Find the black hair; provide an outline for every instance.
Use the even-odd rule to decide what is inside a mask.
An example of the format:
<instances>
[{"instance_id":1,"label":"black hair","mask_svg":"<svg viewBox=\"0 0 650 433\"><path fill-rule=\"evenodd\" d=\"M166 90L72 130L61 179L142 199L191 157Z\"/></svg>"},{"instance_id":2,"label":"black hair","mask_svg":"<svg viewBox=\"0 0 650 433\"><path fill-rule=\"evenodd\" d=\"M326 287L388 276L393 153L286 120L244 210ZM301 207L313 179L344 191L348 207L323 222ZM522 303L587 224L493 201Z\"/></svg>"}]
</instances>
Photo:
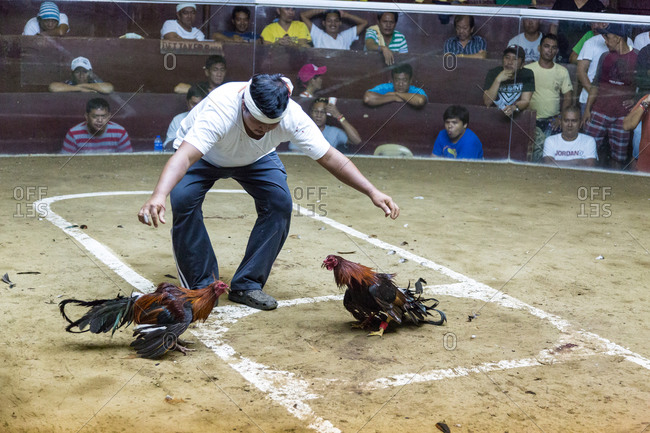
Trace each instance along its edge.
<instances>
[{"instance_id":1,"label":"black hair","mask_svg":"<svg viewBox=\"0 0 650 433\"><path fill-rule=\"evenodd\" d=\"M396 66L392 68L391 75L393 77L398 74L403 73L407 74L411 79L413 76L413 70L411 65L407 63L403 63L403 64L396 65Z\"/></svg>"},{"instance_id":2,"label":"black hair","mask_svg":"<svg viewBox=\"0 0 650 433\"><path fill-rule=\"evenodd\" d=\"M206 90L203 86L199 85L192 85L188 90L186 95L186 99L188 102L191 98L196 97L200 97L202 100L206 95Z\"/></svg>"},{"instance_id":3,"label":"black hair","mask_svg":"<svg viewBox=\"0 0 650 433\"><path fill-rule=\"evenodd\" d=\"M246 13L249 19L250 19L251 14L250 9L244 6L236 6L233 10L231 15L231 19L234 20L235 20L236 16L236 14L241 12Z\"/></svg>"},{"instance_id":4,"label":"black hair","mask_svg":"<svg viewBox=\"0 0 650 433\"><path fill-rule=\"evenodd\" d=\"M283 79L283 74L257 74L252 77L252 81L250 87L250 92L253 100L262 113L269 118L275 118L280 117L287 107L290 95L288 86Z\"/></svg>"},{"instance_id":5,"label":"black hair","mask_svg":"<svg viewBox=\"0 0 650 433\"><path fill-rule=\"evenodd\" d=\"M92 110L99 109L104 109L108 112L110 112L110 108L109 104L105 99L101 98L93 98L88 101L86 105L86 113L90 113Z\"/></svg>"},{"instance_id":6,"label":"black hair","mask_svg":"<svg viewBox=\"0 0 650 433\"><path fill-rule=\"evenodd\" d=\"M206 60L205 67L206 71L208 68L209 70L212 65L221 63L222 64L226 67L226 60L224 56L220 55L210 55Z\"/></svg>"},{"instance_id":7,"label":"black hair","mask_svg":"<svg viewBox=\"0 0 650 433\"><path fill-rule=\"evenodd\" d=\"M396 24L398 20L398 14L397 12L389 11L384 11L386 12L381 12L377 13L377 20L380 21L382 16L387 13L390 13L394 15L394 19Z\"/></svg>"},{"instance_id":8,"label":"black hair","mask_svg":"<svg viewBox=\"0 0 650 433\"><path fill-rule=\"evenodd\" d=\"M329 98L319 97L313 100L310 106L310 111L313 110L314 105L318 103L323 103L328 104L329 100L327 99Z\"/></svg>"},{"instance_id":9,"label":"black hair","mask_svg":"<svg viewBox=\"0 0 650 433\"><path fill-rule=\"evenodd\" d=\"M580 118L582 113L581 108L575 105L572 105L568 107L563 109L562 112L561 116L562 115L565 113L572 112L574 112L578 114L578 118Z\"/></svg>"},{"instance_id":10,"label":"black hair","mask_svg":"<svg viewBox=\"0 0 650 433\"><path fill-rule=\"evenodd\" d=\"M540 41L540 45L542 44L545 39L549 39L555 41L555 42L559 42L558 39L557 35L556 35L552 33L547 33L543 35Z\"/></svg>"},{"instance_id":11,"label":"black hair","mask_svg":"<svg viewBox=\"0 0 650 433\"><path fill-rule=\"evenodd\" d=\"M443 120L445 121L449 119L453 119L455 118L460 119L463 124L468 125L469 123L469 112L464 106L458 105L452 105L447 108L443 114Z\"/></svg>"},{"instance_id":12,"label":"black hair","mask_svg":"<svg viewBox=\"0 0 650 433\"><path fill-rule=\"evenodd\" d=\"M325 18L330 14L336 14L340 20L341 18L341 14L339 10L331 9L327 10L323 13L324 18Z\"/></svg>"},{"instance_id":13,"label":"black hair","mask_svg":"<svg viewBox=\"0 0 650 433\"><path fill-rule=\"evenodd\" d=\"M475 20L473 16L469 15L456 15L454 18L454 29L457 25L457 23L466 17L470 18L469 19L470 28L476 27L475 26Z\"/></svg>"}]
</instances>

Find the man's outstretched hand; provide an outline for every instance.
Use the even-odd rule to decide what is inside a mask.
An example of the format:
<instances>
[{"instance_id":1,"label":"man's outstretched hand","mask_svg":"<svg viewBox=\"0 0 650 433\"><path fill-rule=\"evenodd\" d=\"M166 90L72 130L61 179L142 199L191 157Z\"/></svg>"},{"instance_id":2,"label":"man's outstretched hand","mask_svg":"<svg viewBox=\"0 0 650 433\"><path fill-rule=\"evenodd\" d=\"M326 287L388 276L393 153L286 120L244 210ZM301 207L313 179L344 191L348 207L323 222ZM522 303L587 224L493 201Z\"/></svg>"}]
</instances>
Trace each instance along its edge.
<instances>
[{"instance_id":1,"label":"man's outstretched hand","mask_svg":"<svg viewBox=\"0 0 650 433\"><path fill-rule=\"evenodd\" d=\"M165 224L166 222L164 217L166 209L165 206L165 198L161 199L152 195L148 201L144 204L138 213L138 220L142 223L151 226L158 227L158 222Z\"/></svg>"}]
</instances>

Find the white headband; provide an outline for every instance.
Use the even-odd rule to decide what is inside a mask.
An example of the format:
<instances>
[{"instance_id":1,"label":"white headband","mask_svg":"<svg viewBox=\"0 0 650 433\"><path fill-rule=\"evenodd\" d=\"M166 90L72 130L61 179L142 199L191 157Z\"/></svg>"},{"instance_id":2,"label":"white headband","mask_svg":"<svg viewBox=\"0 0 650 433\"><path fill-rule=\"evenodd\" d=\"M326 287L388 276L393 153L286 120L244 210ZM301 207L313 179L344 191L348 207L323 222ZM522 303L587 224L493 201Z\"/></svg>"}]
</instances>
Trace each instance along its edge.
<instances>
[{"instance_id":1,"label":"white headband","mask_svg":"<svg viewBox=\"0 0 650 433\"><path fill-rule=\"evenodd\" d=\"M244 100L246 107L253 117L259 121L266 124L274 124L280 122L287 112L286 108L284 111L279 117L275 118L270 118L265 115L257 106L254 101L250 92L250 87L252 80L249 81L244 91ZM293 86L290 79L286 77L281 77L289 91L289 98L293 90Z\"/></svg>"}]
</instances>

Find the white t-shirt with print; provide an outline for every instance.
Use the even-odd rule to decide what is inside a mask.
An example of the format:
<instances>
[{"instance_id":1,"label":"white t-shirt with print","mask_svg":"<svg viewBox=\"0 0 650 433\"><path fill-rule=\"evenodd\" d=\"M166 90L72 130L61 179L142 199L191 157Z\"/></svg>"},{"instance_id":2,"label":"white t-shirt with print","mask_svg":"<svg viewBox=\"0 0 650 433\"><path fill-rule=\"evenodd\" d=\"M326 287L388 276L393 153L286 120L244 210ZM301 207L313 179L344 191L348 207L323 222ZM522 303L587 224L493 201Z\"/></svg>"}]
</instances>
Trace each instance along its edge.
<instances>
[{"instance_id":1,"label":"white t-shirt with print","mask_svg":"<svg viewBox=\"0 0 650 433\"><path fill-rule=\"evenodd\" d=\"M539 60L540 54L538 47L539 47L541 42L542 36L541 31L539 36L536 40L531 42L526 38L524 33L521 33L514 37L508 42L508 46L514 45L518 45L522 47L526 54L525 63L529 63L534 62Z\"/></svg>"},{"instance_id":2,"label":"white t-shirt with print","mask_svg":"<svg viewBox=\"0 0 650 433\"><path fill-rule=\"evenodd\" d=\"M577 159L598 159L596 145L594 138L585 134L579 133L577 138L572 141L567 141L562 138L562 133L547 137L544 143L543 156L551 157L558 161L565 161Z\"/></svg>"},{"instance_id":3,"label":"white t-shirt with print","mask_svg":"<svg viewBox=\"0 0 650 433\"><path fill-rule=\"evenodd\" d=\"M184 39L201 41L205 41L205 36L199 29L194 27L188 32L175 20L166 20L161 30L161 39L165 37L163 36L168 33L175 33L179 36Z\"/></svg>"},{"instance_id":4,"label":"white t-shirt with print","mask_svg":"<svg viewBox=\"0 0 650 433\"><path fill-rule=\"evenodd\" d=\"M214 90L195 107L182 122L174 142L174 148L178 148L184 140L204 154L203 159L214 165L222 167L238 167L251 164L274 150L280 143L290 141L297 145L304 153L314 159L320 159L331 147L313 121L296 102L289 98L287 113L276 128L268 132L259 141L249 137L245 130L243 122L242 99L246 82L231 82L222 85Z\"/></svg>"}]
</instances>

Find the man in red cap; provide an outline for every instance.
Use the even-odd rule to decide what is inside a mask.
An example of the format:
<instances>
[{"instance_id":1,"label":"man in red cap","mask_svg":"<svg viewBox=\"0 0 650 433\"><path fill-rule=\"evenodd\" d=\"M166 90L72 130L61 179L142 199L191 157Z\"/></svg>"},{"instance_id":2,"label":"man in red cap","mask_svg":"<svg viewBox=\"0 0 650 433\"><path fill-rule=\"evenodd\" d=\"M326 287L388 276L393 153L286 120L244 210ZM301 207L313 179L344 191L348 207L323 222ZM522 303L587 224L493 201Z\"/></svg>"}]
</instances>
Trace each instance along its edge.
<instances>
[{"instance_id":1,"label":"man in red cap","mask_svg":"<svg viewBox=\"0 0 650 433\"><path fill-rule=\"evenodd\" d=\"M322 75L328 71L326 66L317 67L315 64L305 64L300 70L298 74L299 81L304 85L305 89L299 96L309 98L313 97L316 92L322 88Z\"/></svg>"}]
</instances>

